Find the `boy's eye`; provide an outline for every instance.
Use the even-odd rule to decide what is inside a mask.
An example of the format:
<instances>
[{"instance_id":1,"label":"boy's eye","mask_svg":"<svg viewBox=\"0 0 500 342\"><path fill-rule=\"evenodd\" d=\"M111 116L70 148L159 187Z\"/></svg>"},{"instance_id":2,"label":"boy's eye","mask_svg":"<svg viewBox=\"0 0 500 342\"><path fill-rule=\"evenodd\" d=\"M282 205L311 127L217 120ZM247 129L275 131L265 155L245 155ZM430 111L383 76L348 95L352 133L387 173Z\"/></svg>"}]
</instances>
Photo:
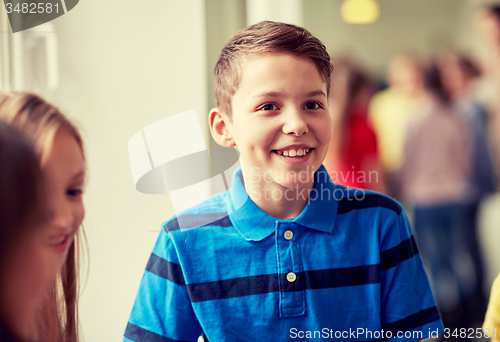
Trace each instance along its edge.
<instances>
[{"instance_id":1,"label":"boy's eye","mask_svg":"<svg viewBox=\"0 0 500 342\"><path fill-rule=\"evenodd\" d=\"M273 104L269 103L271 104L266 104L262 106L261 106L259 110L268 111L276 110L279 108L274 104Z\"/></svg>"},{"instance_id":2,"label":"boy's eye","mask_svg":"<svg viewBox=\"0 0 500 342\"><path fill-rule=\"evenodd\" d=\"M317 102L308 102L304 107L304 109L318 109L322 108L321 104Z\"/></svg>"}]
</instances>

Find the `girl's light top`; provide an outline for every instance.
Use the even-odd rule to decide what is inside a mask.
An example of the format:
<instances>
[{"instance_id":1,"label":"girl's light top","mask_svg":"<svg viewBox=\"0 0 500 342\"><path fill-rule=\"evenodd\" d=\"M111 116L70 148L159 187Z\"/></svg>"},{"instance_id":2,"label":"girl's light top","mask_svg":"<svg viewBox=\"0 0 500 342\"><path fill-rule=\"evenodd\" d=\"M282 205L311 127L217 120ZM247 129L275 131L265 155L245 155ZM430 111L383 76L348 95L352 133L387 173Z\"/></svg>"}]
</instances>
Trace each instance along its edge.
<instances>
[{"instance_id":1,"label":"girl's light top","mask_svg":"<svg viewBox=\"0 0 500 342\"><path fill-rule=\"evenodd\" d=\"M483 330L488 329L491 331L497 328L497 339L500 338L500 323L500 273L494 281L492 287L488 307L483 326Z\"/></svg>"}]
</instances>

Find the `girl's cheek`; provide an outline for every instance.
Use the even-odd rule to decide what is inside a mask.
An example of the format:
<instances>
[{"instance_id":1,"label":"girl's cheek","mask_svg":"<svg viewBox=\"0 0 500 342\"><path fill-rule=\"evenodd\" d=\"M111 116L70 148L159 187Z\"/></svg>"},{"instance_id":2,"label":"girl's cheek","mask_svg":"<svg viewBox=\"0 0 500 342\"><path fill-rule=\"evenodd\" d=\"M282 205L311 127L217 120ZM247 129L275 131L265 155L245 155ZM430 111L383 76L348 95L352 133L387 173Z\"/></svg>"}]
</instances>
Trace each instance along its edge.
<instances>
[{"instance_id":1,"label":"girl's cheek","mask_svg":"<svg viewBox=\"0 0 500 342\"><path fill-rule=\"evenodd\" d=\"M85 215L85 209L83 204L83 200L82 202L80 202L76 211L75 225L76 227L74 228L79 228L81 225L84 219Z\"/></svg>"}]
</instances>

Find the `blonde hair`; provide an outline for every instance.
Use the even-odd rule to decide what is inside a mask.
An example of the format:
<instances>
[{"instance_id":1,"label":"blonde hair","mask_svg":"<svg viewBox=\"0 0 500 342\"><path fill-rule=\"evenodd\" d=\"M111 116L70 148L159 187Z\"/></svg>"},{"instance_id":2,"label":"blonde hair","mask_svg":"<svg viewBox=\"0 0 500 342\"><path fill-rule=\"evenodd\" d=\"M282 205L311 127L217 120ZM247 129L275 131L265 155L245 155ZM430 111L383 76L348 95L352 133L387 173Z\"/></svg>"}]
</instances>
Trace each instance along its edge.
<instances>
[{"instance_id":1,"label":"blonde hair","mask_svg":"<svg viewBox=\"0 0 500 342\"><path fill-rule=\"evenodd\" d=\"M85 246L85 237L83 229L78 229L75 239L68 252L68 256L45 299L45 303L40 309L38 321L40 342L75 342L79 341L78 330L78 307L79 283L78 278L81 249ZM42 167L51 149L55 135L59 130L64 129L71 133L77 142L84 157L83 142L78 130L57 108L35 94L11 92L12 93L0 93L0 119L14 127L33 143L35 153Z\"/></svg>"}]
</instances>

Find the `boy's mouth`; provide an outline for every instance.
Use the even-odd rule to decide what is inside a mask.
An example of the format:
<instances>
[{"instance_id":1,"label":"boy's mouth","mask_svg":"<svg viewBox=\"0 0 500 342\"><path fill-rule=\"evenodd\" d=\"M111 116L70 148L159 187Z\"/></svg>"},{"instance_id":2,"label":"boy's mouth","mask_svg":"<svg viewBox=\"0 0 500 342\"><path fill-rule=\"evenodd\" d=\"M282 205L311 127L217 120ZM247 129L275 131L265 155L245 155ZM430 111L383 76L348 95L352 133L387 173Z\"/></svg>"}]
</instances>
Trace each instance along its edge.
<instances>
[{"instance_id":1,"label":"boy's mouth","mask_svg":"<svg viewBox=\"0 0 500 342\"><path fill-rule=\"evenodd\" d=\"M310 153L315 148L306 148L292 149L289 148L287 149L273 150L271 151L279 155L291 158L300 158Z\"/></svg>"}]
</instances>

